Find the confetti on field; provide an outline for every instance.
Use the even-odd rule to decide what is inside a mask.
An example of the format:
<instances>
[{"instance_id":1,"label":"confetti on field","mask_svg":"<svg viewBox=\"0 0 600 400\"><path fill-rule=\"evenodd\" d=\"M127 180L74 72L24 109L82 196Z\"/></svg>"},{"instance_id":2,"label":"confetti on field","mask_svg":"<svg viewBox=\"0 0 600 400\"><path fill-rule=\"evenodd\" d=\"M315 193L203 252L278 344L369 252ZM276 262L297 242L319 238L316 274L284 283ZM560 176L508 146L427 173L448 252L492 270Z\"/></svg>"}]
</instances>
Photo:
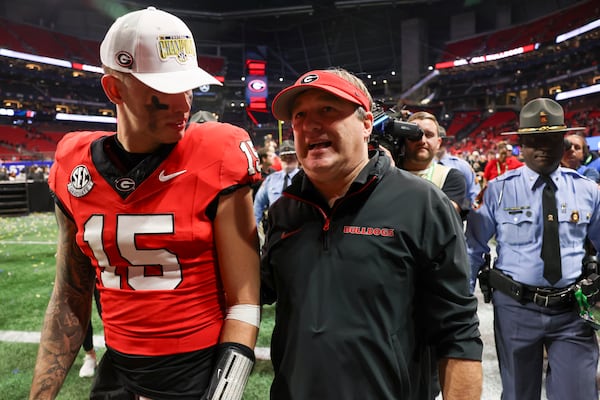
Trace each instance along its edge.
<instances>
[{"instance_id":1,"label":"confetti on field","mask_svg":"<svg viewBox=\"0 0 600 400\"><path fill-rule=\"evenodd\" d=\"M39 242L41 240L56 242L57 230L56 220L53 213L33 213L26 216L16 217L0 217L0 242L7 241L30 241L35 240Z\"/></svg>"}]
</instances>

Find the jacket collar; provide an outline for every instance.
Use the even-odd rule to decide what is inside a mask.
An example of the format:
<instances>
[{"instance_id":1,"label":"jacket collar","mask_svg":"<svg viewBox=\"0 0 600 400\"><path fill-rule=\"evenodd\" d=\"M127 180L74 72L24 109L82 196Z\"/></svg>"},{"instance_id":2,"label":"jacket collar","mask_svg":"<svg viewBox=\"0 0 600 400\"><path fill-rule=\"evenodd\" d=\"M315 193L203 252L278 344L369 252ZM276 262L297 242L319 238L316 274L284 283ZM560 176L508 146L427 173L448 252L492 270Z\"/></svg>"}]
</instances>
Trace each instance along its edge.
<instances>
[{"instance_id":1,"label":"jacket collar","mask_svg":"<svg viewBox=\"0 0 600 400\"><path fill-rule=\"evenodd\" d=\"M360 190L375 177L378 182L381 178L391 167L390 159L382 152L376 152L369 160L367 164L359 174L351 185L344 197L350 194ZM326 203L322 195L318 191L305 173L302 168L293 181L291 186L287 188L285 194L315 201L318 199L318 204Z\"/></svg>"}]
</instances>

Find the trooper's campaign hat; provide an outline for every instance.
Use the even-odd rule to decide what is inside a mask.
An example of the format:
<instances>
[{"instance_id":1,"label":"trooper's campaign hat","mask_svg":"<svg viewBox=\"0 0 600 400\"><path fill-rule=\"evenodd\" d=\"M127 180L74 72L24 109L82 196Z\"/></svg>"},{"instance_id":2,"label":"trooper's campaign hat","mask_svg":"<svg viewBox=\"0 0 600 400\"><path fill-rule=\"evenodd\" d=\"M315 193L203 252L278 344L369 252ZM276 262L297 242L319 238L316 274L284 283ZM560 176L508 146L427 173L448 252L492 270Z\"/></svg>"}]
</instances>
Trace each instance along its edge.
<instances>
[{"instance_id":1,"label":"trooper's campaign hat","mask_svg":"<svg viewBox=\"0 0 600 400\"><path fill-rule=\"evenodd\" d=\"M295 147L293 141L287 140L283 141L281 147L280 146L279 156L290 155L296 155L296 152Z\"/></svg>"},{"instance_id":2,"label":"trooper's campaign hat","mask_svg":"<svg viewBox=\"0 0 600 400\"><path fill-rule=\"evenodd\" d=\"M520 113L519 120L519 129L516 131L502 133L502 135L519 134L532 134L549 133L573 131L581 131L586 129L583 127L568 128L564 122L564 112L562 106L554 100L547 98L535 98L524 105Z\"/></svg>"}]
</instances>

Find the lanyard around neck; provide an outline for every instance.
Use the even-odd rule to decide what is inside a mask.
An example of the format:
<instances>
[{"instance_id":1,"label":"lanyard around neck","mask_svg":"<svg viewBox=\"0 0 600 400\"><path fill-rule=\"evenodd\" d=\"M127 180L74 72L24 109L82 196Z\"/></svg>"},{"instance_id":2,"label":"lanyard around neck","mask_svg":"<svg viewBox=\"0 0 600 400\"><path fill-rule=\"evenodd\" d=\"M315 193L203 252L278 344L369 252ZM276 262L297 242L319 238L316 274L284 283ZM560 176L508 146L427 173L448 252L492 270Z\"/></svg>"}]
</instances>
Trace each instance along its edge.
<instances>
[{"instance_id":1,"label":"lanyard around neck","mask_svg":"<svg viewBox=\"0 0 600 400\"><path fill-rule=\"evenodd\" d=\"M500 166L501 162L498 159L496 166L497 166L497 170L499 176L500 175L503 173ZM505 160L504 168L504 172L506 172L508 167L506 162Z\"/></svg>"},{"instance_id":2,"label":"lanyard around neck","mask_svg":"<svg viewBox=\"0 0 600 400\"><path fill-rule=\"evenodd\" d=\"M425 172L422 176L422 177L431 182L432 182L433 175L436 163L434 161L431 165Z\"/></svg>"}]
</instances>

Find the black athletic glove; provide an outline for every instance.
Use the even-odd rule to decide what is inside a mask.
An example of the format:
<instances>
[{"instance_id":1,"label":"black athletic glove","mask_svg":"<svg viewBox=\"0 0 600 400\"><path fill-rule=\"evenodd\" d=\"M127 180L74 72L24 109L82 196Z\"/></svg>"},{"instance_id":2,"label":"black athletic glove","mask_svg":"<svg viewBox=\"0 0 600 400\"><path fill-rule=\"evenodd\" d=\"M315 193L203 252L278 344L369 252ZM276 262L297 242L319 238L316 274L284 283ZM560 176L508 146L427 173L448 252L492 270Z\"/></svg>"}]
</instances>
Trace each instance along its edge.
<instances>
[{"instance_id":1,"label":"black athletic glove","mask_svg":"<svg viewBox=\"0 0 600 400\"><path fill-rule=\"evenodd\" d=\"M255 361L254 351L248 347L238 343L229 342L219 344L217 350L217 361L207 390L201 400L241 400L244 390Z\"/></svg>"}]
</instances>

